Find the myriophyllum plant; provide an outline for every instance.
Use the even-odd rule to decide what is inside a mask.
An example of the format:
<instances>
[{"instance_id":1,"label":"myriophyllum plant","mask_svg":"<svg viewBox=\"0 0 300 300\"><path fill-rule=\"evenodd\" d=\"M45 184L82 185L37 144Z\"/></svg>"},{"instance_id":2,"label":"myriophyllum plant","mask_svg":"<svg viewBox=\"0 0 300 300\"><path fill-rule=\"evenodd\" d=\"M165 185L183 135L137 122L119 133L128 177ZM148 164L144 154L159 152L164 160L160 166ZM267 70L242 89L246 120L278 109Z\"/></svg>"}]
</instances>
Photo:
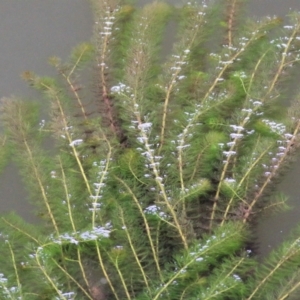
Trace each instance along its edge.
<instances>
[{"instance_id":1,"label":"myriophyllum plant","mask_svg":"<svg viewBox=\"0 0 300 300\"><path fill-rule=\"evenodd\" d=\"M288 25L273 16L259 21L247 20L240 22L243 1L231 0L216 2L188 2L179 9L158 1L139 9L117 0L96 0L92 2L95 19L93 41L76 46L66 64L55 56L49 60L58 72L57 78L40 77L28 71L22 75L32 87L41 91L45 99L41 109L49 115L41 121L37 102L22 101L13 97L1 100L1 120L4 131L0 144L2 162L10 156L19 168L40 219L39 225L26 223L14 214L1 216L0 299L86 299L147 300L270 299L297 299L299 288L300 241L298 236L283 245L267 259L265 265L258 264L248 245L251 240L249 229L262 210L285 206L285 199L270 193L299 145L300 114L298 93L287 93L291 86L288 80L300 58L300 14L291 14ZM165 31L168 24L176 24L176 36L168 50L171 54L163 60L161 45L170 33ZM86 63L94 76L92 89L80 85L79 73Z\"/></svg>"}]
</instances>

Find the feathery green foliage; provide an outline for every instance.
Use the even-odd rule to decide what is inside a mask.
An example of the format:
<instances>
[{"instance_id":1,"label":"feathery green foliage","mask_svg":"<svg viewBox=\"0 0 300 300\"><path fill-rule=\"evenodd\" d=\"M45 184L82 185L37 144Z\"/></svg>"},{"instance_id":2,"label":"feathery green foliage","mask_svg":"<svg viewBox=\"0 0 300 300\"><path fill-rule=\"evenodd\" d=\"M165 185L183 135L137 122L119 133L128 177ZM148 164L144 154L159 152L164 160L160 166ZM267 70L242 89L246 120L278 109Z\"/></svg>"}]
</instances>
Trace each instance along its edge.
<instances>
[{"instance_id":1,"label":"feathery green foliage","mask_svg":"<svg viewBox=\"0 0 300 300\"><path fill-rule=\"evenodd\" d=\"M258 263L247 247L250 236L251 221L264 209L285 206L284 197L268 197L278 177L288 164L299 144L300 115L298 94L291 101L288 110L281 103L286 98L287 78L299 60L300 15L296 12L290 16L290 25L284 26L279 18L269 17L258 22L250 20L240 22L243 0L231 0L207 3L189 2L180 8L156 1L140 9L118 0L92 0L95 23L93 43L84 43L74 48L67 63L63 63L54 56L49 61L57 70L58 78L41 77L29 71L22 74L31 86L40 91L47 101L48 119L39 122L39 106L13 98L4 98L1 103L1 120L4 131L0 144L0 164L8 159L8 148L19 168L41 221L40 225L29 225L13 213L0 218L1 258L0 294L2 299L92 299L141 300L276 299L294 299L299 291L299 233L270 256L263 265ZM160 47L169 21L177 21L177 36L168 58L162 64ZM86 64L93 65L95 96L84 92L79 79L80 72ZM44 140L53 147L45 150Z\"/></svg>"}]
</instances>

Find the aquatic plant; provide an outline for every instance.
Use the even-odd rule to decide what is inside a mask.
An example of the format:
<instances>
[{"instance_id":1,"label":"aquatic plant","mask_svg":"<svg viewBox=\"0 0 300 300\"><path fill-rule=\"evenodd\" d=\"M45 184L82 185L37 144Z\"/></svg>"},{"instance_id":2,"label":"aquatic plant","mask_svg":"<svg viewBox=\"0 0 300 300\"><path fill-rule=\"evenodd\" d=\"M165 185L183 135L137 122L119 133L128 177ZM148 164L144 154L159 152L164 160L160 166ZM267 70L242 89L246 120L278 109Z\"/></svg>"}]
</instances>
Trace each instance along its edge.
<instances>
[{"instance_id":1,"label":"aquatic plant","mask_svg":"<svg viewBox=\"0 0 300 300\"><path fill-rule=\"evenodd\" d=\"M298 94L287 93L289 86L288 80L299 60L300 15L291 13L289 25L284 25L277 17L268 17L260 21L246 20L240 21L243 1L231 0L214 3L189 2L180 9L157 1L140 9L117 0L96 1L92 2L95 18L94 36L91 44L84 43L74 48L69 60L64 64L55 56L48 61L58 70L58 78L40 77L32 72L24 72L23 76L33 88L41 91L45 100L40 107L48 117L40 121L39 105L35 102L23 101L14 97L1 99L1 121L5 130L1 144L0 158L7 159L9 152L19 168L41 221L39 225L26 223L15 214L1 216L0 294L2 299L115 299L148 300L167 299L291 299L299 294L299 234L271 255L264 265L259 264L247 246L251 238L251 225L257 216L269 208L284 207L286 200L271 193L280 173L286 168L299 144L300 115ZM162 59L161 44L166 37L165 28L170 21L176 23L176 34L169 57ZM83 87L79 77L85 64L94 75L93 87ZM282 104L290 96L287 107Z\"/></svg>"}]
</instances>

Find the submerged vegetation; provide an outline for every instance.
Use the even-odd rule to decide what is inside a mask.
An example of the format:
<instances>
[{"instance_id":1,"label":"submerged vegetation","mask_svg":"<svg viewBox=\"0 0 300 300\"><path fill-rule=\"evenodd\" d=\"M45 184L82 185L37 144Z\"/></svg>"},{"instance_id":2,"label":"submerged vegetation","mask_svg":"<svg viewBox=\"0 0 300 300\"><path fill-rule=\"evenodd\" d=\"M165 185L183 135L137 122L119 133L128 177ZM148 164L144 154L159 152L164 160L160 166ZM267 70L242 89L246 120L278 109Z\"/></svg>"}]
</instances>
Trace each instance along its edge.
<instances>
[{"instance_id":1,"label":"submerged vegetation","mask_svg":"<svg viewBox=\"0 0 300 300\"><path fill-rule=\"evenodd\" d=\"M49 113L47 119L40 121L39 105L35 102L24 101L12 97L1 100L1 121L4 131L1 141L1 165L11 157L19 168L41 221L38 225L25 223L19 216L13 214L1 216L0 299L19 299L170 300L247 299L296 299L299 294L300 232L295 231L293 237L270 255L263 264L258 262L251 248L251 226L257 217L267 210L285 207L285 199L272 193L279 176L289 164L299 144L300 116L300 98L297 93L288 95L289 79L295 72L300 56L300 13L291 14L287 25L274 16L258 21L249 19L241 21L244 1L228 0L211 3L189 2L179 9L161 2L154 2L140 9L117 0L92 0L95 19L93 42L77 45L66 64L53 56L49 61L58 71L58 78L41 77L31 72L23 72L24 79L43 94L42 108ZM165 29L169 22L176 22L176 35L168 57L162 61L161 45L167 34ZM84 88L80 83L80 72L87 63L94 76L93 88Z\"/></svg>"}]
</instances>

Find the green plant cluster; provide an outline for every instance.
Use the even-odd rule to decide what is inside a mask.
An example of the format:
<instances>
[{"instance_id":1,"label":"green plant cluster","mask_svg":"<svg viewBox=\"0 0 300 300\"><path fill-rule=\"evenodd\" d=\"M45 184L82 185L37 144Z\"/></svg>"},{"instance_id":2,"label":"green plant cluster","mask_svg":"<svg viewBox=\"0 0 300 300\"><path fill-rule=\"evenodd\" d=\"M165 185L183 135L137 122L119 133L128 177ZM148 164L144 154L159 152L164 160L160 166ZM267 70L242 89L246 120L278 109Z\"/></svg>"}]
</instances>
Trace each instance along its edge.
<instances>
[{"instance_id":1,"label":"green plant cluster","mask_svg":"<svg viewBox=\"0 0 300 300\"><path fill-rule=\"evenodd\" d=\"M280 175L292 159L299 144L300 117L299 94L288 95L289 79L300 58L300 13L293 13L287 26L274 16L258 21L241 19L244 1L232 0L208 2L188 2L180 8L156 1L139 9L118 0L92 0L95 19L94 35L91 43L84 43L74 48L68 61L63 64L57 56L48 60L58 71L58 78L40 77L32 72L24 72L23 78L43 95L42 105L12 97L1 100L1 124L5 130L0 141L1 166L11 157L18 167L41 220L39 224L28 224L15 214L1 216L0 299L20 299L165 300L299 299L300 230L261 264L247 245L251 239L251 224L263 210L285 207L285 199L271 193ZM176 37L169 56L162 61L161 45L168 34L165 30L170 21L176 24ZM93 87L84 87L80 82L81 71L86 64L94 76ZM40 121L40 109L48 112L47 119ZM287 97L291 98L287 106L282 105Z\"/></svg>"}]
</instances>

